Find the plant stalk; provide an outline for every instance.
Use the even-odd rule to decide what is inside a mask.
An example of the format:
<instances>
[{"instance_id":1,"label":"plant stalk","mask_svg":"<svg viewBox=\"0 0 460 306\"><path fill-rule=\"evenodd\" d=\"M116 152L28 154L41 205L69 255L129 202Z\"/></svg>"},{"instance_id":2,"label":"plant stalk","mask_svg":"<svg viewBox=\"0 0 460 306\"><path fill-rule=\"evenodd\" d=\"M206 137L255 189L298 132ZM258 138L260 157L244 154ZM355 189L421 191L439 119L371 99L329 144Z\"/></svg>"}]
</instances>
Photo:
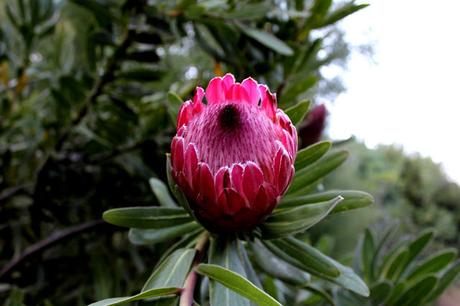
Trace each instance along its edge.
<instances>
[{"instance_id":1,"label":"plant stalk","mask_svg":"<svg viewBox=\"0 0 460 306\"><path fill-rule=\"evenodd\" d=\"M206 252L207 247L209 242L209 234L206 230L198 240L195 248L197 252L190 272L187 277L185 281L183 290L181 291L180 298L180 306L193 306L194 302L193 297L197 279L197 274L194 269L200 264Z\"/></svg>"}]
</instances>

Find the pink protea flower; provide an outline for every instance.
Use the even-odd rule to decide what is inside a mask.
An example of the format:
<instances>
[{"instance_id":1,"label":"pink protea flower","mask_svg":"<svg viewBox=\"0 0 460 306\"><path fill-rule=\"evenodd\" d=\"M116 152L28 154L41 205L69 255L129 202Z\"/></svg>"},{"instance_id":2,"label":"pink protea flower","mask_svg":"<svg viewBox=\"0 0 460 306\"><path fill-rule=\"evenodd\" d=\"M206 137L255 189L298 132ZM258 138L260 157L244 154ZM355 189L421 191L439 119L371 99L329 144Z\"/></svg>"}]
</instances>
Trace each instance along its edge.
<instances>
[{"instance_id":1,"label":"pink protea flower","mask_svg":"<svg viewBox=\"0 0 460 306\"><path fill-rule=\"evenodd\" d=\"M201 87L197 87L194 99L184 102L180 110L177 123L177 133L172 142L171 148L172 176L187 198L195 215L204 226L213 231L230 231L247 230L262 222L272 211L289 186L294 174L293 165L297 151L297 133L289 118L282 110L277 108L276 95L271 93L266 85L259 84L251 78L247 78L241 83L236 83L233 74L227 74L223 77L216 77L211 80L205 92ZM204 96L208 104L202 103Z\"/></svg>"}]
</instances>

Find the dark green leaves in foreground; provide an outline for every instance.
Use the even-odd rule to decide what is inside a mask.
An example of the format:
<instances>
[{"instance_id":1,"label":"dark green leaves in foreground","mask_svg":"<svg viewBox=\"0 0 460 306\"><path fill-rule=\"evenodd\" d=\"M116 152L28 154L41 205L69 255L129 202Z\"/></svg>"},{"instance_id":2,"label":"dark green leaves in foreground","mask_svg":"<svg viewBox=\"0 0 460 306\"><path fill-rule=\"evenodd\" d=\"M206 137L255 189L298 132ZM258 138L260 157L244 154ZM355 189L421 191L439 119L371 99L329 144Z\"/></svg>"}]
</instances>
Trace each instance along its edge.
<instances>
[{"instance_id":1,"label":"dark green leaves in foreground","mask_svg":"<svg viewBox=\"0 0 460 306\"><path fill-rule=\"evenodd\" d=\"M395 239L393 227L379 235L368 229L363 237L358 254L360 255L359 262L359 270L363 273L371 288L371 298L373 305L424 305L436 299L455 279L460 273L460 261L453 262L458 252L454 249L445 249L426 257L422 260L418 259L423 255L424 250L433 238L433 232L429 230L424 231L418 236L410 240ZM346 296L344 293L337 296ZM339 297L338 302L342 302Z\"/></svg>"},{"instance_id":2,"label":"dark green leaves in foreground","mask_svg":"<svg viewBox=\"0 0 460 306\"><path fill-rule=\"evenodd\" d=\"M319 202L323 202L332 200L340 196L344 199L338 203L331 212L331 214L348 211L351 210L366 207L374 203L374 198L369 194L365 192L352 190L332 190L330 191L293 197L289 197L282 199L280 205L274 210L277 211L283 209L295 207L310 204L315 204Z\"/></svg>"},{"instance_id":3,"label":"dark green leaves in foreground","mask_svg":"<svg viewBox=\"0 0 460 306\"><path fill-rule=\"evenodd\" d=\"M294 125L296 126L300 124L308 113L311 103L311 101L307 100L303 100L297 104L285 110L286 115L288 115Z\"/></svg>"},{"instance_id":4,"label":"dark green leaves in foreground","mask_svg":"<svg viewBox=\"0 0 460 306\"><path fill-rule=\"evenodd\" d=\"M284 42L272 34L258 29L246 26L242 24L238 23L237 25L243 33L250 37L269 48L275 51L280 54L288 56L293 55L293 50Z\"/></svg>"},{"instance_id":5,"label":"dark green leaves in foreground","mask_svg":"<svg viewBox=\"0 0 460 306\"><path fill-rule=\"evenodd\" d=\"M134 228L145 228L160 229L166 227L176 226L193 221L193 220L187 212L181 208L148 207L128 207L126 208L119 208L106 211L103 215L103 219L107 222L115 225Z\"/></svg>"},{"instance_id":6,"label":"dark green leaves in foreground","mask_svg":"<svg viewBox=\"0 0 460 306\"><path fill-rule=\"evenodd\" d=\"M284 209L277 209L260 227L262 233L262 237L266 239L272 239L286 236L307 230L307 229L316 224L326 217L343 198L339 196L328 201L311 204L301 205Z\"/></svg>"},{"instance_id":7,"label":"dark green leaves in foreground","mask_svg":"<svg viewBox=\"0 0 460 306\"><path fill-rule=\"evenodd\" d=\"M201 264L197 267L196 271L201 274L206 276L218 282L224 286L230 289L238 294L247 298L253 302L259 305L270 306L281 306L281 304L272 297L259 288L242 276L232 271L217 265L209 264ZM233 303L228 305L234 305Z\"/></svg>"},{"instance_id":8,"label":"dark green leaves in foreground","mask_svg":"<svg viewBox=\"0 0 460 306\"><path fill-rule=\"evenodd\" d=\"M330 153L309 166L307 166L300 170L296 168L297 171L293 181L288 191L288 195L302 195L321 179L341 165L348 157L348 151L338 151ZM315 149L319 151L319 148Z\"/></svg>"},{"instance_id":9,"label":"dark green leaves in foreground","mask_svg":"<svg viewBox=\"0 0 460 306\"><path fill-rule=\"evenodd\" d=\"M95 303L90 304L89 306L111 306L125 304L129 302L151 298L158 297L169 296L174 295L180 292L180 288L168 287L164 288L157 288L148 290L135 295L130 297L121 297L111 298L99 301Z\"/></svg>"},{"instance_id":10,"label":"dark green leaves in foreground","mask_svg":"<svg viewBox=\"0 0 460 306\"><path fill-rule=\"evenodd\" d=\"M186 277L189 271L195 255L195 249L178 249L164 260L154 272L147 281L140 293L129 297L119 297L106 299L92 304L89 306L108 306L125 304L134 301L158 297L173 296L178 294L183 286Z\"/></svg>"},{"instance_id":11,"label":"dark green leaves in foreground","mask_svg":"<svg viewBox=\"0 0 460 306\"><path fill-rule=\"evenodd\" d=\"M332 282L356 293L362 296L369 296L369 289L359 276L355 274L353 270L337 262L331 258L323 254L313 247L294 238L287 238L270 241L264 241L263 243L276 255L287 262L307 272Z\"/></svg>"}]
</instances>

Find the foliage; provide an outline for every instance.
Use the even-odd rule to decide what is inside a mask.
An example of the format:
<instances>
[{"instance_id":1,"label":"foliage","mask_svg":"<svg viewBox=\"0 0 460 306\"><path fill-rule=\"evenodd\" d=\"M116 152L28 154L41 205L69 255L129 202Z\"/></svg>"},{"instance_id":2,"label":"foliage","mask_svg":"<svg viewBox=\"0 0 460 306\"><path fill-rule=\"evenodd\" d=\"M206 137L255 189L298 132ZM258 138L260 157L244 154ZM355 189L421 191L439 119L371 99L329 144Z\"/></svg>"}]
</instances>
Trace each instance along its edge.
<instances>
[{"instance_id":1,"label":"foliage","mask_svg":"<svg viewBox=\"0 0 460 306\"><path fill-rule=\"evenodd\" d=\"M179 225L172 231L162 230L141 236L138 230L130 231L130 239L139 244L143 239L154 243L167 236L168 241L152 247L130 247L125 234L99 220L104 210L129 204L144 206L158 203L147 182L152 177L165 182L165 160L180 101L173 91L181 97L188 97L195 86L224 71L231 71L240 79L251 75L275 88L284 107L292 106L302 99L315 97L332 83L321 76L321 66L346 63L349 48L335 22L363 7L349 3L298 1L277 2L269 1L136 1L89 0L57 1L8 0L0 3L0 224L1 272L0 300L15 295L16 287L21 288L25 304L83 305L87 302L133 292L142 285L138 282L178 235L193 231L197 226L192 222Z\"/></svg>"},{"instance_id":2,"label":"foliage","mask_svg":"<svg viewBox=\"0 0 460 306\"><path fill-rule=\"evenodd\" d=\"M329 232L337 238L336 252L342 253L351 251L350 249L355 243L344 245L341 241L351 242L347 237L355 237L368 225L381 217L390 220L396 219L401 221L401 231L415 235L427 228L433 228L436 232L435 243L430 245L430 249L434 251L446 246L458 247L458 237L457 233L460 228L459 215L460 187L448 178L439 164L434 163L431 159L405 153L402 149L395 146L379 146L374 149L368 149L364 144L357 141L351 141L341 147L350 152L351 157L341 170L333 173L324 182L326 188L359 188L373 194L380 211L361 211L359 226L348 216L336 218L317 230ZM337 223L345 224L349 232L344 232L343 227L338 230L334 229Z\"/></svg>"},{"instance_id":3,"label":"foliage","mask_svg":"<svg viewBox=\"0 0 460 306\"><path fill-rule=\"evenodd\" d=\"M341 164L345 158L336 159L341 156L340 151L328 154L330 143L325 151L321 145L316 144L299 151L299 160L296 165L297 173L287 195L275 209L272 215L253 230L243 232L210 234L195 220L185 197L174 182L170 181L170 189L176 194L177 205L165 187L157 180L153 185L160 207L129 207L112 209L104 212L104 219L113 224L130 228L130 236L134 243L147 244L157 243L181 236L183 238L162 255L163 259L149 278L141 291L130 297L109 298L90 305L117 305L136 300L156 297L161 304L176 305L178 295L182 305L191 305L195 299L202 305L248 305L252 302L258 305L296 305L301 302L290 294L276 293L276 298L266 292L269 288L261 282L260 275L266 275L264 280L276 281L292 291L303 291L310 292L328 302L333 288L339 286L365 297L369 296L369 290L365 283L349 268L332 259L295 235L305 231L319 222L330 214L367 206L373 203L373 198L367 193L354 191L314 192L322 178ZM299 192L295 186L296 179L301 179L309 182L306 189ZM315 286L319 279L329 284L322 288ZM202 288L198 296L194 293L197 286ZM197 273L207 278L197 279ZM255 270L254 266L260 267L260 271ZM289 271L294 271L294 275L289 275ZM170 297L162 298L166 293ZM302 304L310 304L307 300Z\"/></svg>"},{"instance_id":4,"label":"foliage","mask_svg":"<svg viewBox=\"0 0 460 306\"><path fill-rule=\"evenodd\" d=\"M433 237L433 232L428 230L421 233L413 239L406 239L397 238L398 227L393 226L379 231L381 235L376 235L376 231L366 230L356 251L355 268L370 286L370 300L364 300L356 295L341 291L336 293L337 304L342 305L423 305L431 303L452 283L460 272L460 261L455 259L458 252L454 249L445 249L429 256L421 256Z\"/></svg>"}]
</instances>

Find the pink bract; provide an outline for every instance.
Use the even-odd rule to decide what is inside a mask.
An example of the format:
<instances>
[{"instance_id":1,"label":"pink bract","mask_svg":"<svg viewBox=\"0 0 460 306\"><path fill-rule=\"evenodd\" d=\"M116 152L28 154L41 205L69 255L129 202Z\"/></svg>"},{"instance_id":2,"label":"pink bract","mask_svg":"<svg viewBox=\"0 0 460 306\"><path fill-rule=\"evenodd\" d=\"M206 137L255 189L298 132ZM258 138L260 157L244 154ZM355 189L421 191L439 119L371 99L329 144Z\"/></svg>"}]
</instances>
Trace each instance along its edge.
<instances>
[{"instance_id":1,"label":"pink bract","mask_svg":"<svg viewBox=\"0 0 460 306\"><path fill-rule=\"evenodd\" d=\"M277 108L276 95L271 93L266 85L259 84L251 78L247 78L241 83L236 82L233 74L227 74L223 77L212 78L205 92L201 87L197 87L195 95L192 100L185 101L179 112L177 123L177 133L172 142L171 149L172 175L175 181L187 198L196 217L205 227L212 231L234 231L247 230L262 222L272 211L289 186L294 174L294 162L297 151L297 133L289 118L282 110ZM205 96L207 104L202 103Z\"/></svg>"}]
</instances>

